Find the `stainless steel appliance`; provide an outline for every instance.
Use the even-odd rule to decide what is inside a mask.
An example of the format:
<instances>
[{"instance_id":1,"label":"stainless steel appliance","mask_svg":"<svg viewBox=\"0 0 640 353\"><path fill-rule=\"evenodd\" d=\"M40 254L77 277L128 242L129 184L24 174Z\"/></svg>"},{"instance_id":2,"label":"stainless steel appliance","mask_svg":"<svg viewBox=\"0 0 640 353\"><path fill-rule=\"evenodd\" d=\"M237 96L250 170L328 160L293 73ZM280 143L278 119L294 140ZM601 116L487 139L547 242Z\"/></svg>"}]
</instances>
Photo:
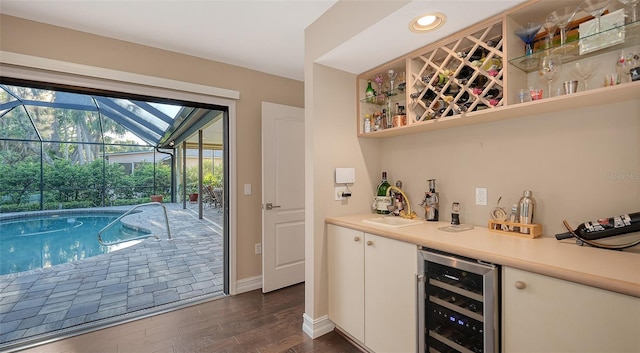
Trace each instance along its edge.
<instances>
[{"instance_id":1,"label":"stainless steel appliance","mask_svg":"<svg viewBox=\"0 0 640 353\"><path fill-rule=\"evenodd\" d=\"M434 352L447 353L451 352L474 353L491 353L500 351L499 299L499 266L434 250L422 248L419 252L419 265L418 306L419 310L418 337L418 352Z\"/></svg>"}]
</instances>

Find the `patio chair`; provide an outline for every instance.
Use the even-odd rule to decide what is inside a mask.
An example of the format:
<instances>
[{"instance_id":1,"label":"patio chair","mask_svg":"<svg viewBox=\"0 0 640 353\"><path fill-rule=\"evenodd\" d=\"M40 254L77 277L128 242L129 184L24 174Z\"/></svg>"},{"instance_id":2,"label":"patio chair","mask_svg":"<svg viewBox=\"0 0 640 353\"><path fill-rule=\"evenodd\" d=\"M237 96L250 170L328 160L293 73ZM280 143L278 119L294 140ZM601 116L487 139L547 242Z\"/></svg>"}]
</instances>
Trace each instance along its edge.
<instances>
[{"instance_id":1,"label":"patio chair","mask_svg":"<svg viewBox=\"0 0 640 353\"><path fill-rule=\"evenodd\" d=\"M212 189L212 191L217 201L219 207L219 211L222 210L224 202L223 189L221 188L214 188L216 189Z\"/></svg>"},{"instance_id":2,"label":"patio chair","mask_svg":"<svg viewBox=\"0 0 640 353\"><path fill-rule=\"evenodd\" d=\"M204 198L203 199L203 203L205 203L205 206L216 208L220 203L215 194L212 187L209 185L205 185L204 188L206 192L206 194Z\"/></svg>"}]
</instances>

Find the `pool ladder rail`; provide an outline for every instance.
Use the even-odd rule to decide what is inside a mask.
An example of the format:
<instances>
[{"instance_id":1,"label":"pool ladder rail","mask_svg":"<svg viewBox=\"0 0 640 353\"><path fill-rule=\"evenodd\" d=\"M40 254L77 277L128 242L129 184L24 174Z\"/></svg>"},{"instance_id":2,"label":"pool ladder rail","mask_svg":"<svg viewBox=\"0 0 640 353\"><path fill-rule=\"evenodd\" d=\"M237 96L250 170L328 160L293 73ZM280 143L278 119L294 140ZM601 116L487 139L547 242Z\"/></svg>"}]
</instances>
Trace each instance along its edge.
<instances>
[{"instance_id":1,"label":"pool ladder rail","mask_svg":"<svg viewBox=\"0 0 640 353\"><path fill-rule=\"evenodd\" d=\"M164 213L164 217L168 235L168 239L171 240L171 233L168 218L166 207L165 205L159 202L148 202L150 203L139 204L133 207L100 230L97 235L98 241L101 245L105 246L109 246L140 239L145 239L151 237L158 239L158 236L152 234L135 237L116 241L112 242L104 242L102 239L102 234L107 230L117 223L124 217L130 214L135 210L141 207L153 205L162 206Z\"/></svg>"}]
</instances>

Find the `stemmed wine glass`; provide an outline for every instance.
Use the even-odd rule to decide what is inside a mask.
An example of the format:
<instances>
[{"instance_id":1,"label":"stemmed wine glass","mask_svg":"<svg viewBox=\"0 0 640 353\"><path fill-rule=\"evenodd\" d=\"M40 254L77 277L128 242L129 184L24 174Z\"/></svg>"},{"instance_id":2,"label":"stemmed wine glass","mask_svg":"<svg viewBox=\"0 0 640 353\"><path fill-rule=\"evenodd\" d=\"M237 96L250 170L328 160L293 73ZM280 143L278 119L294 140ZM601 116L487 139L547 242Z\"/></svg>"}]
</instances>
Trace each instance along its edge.
<instances>
[{"instance_id":1,"label":"stemmed wine glass","mask_svg":"<svg viewBox=\"0 0 640 353\"><path fill-rule=\"evenodd\" d=\"M578 8L572 6L568 6L556 10L549 14L546 20L550 22L555 22L560 30L560 45L563 46L566 42L566 28L571 21L572 21L578 10Z\"/></svg>"},{"instance_id":2,"label":"stemmed wine glass","mask_svg":"<svg viewBox=\"0 0 640 353\"><path fill-rule=\"evenodd\" d=\"M630 7L630 23L635 23L637 20L637 16L636 7L640 0L617 0L620 2L625 5L629 5Z\"/></svg>"},{"instance_id":3,"label":"stemmed wine glass","mask_svg":"<svg viewBox=\"0 0 640 353\"><path fill-rule=\"evenodd\" d=\"M397 79L398 74L395 70L391 69L388 70L388 75L390 82L390 87L389 96L396 95L396 93L393 93L394 88L394 84L396 77Z\"/></svg>"},{"instance_id":4,"label":"stemmed wine glass","mask_svg":"<svg viewBox=\"0 0 640 353\"><path fill-rule=\"evenodd\" d=\"M586 61L579 61L574 64L572 68L573 73L584 81L584 91L588 91L588 80L592 77L599 66L599 61L591 60Z\"/></svg>"},{"instance_id":5,"label":"stemmed wine glass","mask_svg":"<svg viewBox=\"0 0 640 353\"><path fill-rule=\"evenodd\" d=\"M558 23L556 18L553 18L549 16L547 16L547 17L543 23L542 26L545 30L547 34L546 44L546 48L548 49L552 47L553 47L553 40L555 33L555 32L558 27Z\"/></svg>"},{"instance_id":6,"label":"stemmed wine glass","mask_svg":"<svg viewBox=\"0 0 640 353\"><path fill-rule=\"evenodd\" d=\"M610 0L584 0L580 6L580 10L581 9L586 12L591 14L595 19L596 29L595 33L597 34L601 31L600 22L600 18L602 14L610 4Z\"/></svg>"},{"instance_id":7,"label":"stemmed wine glass","mask_svg":"<svg viewBox=\"0 0 640 353\"><path fill-rule=\"evenodd\" d=\"M553 81L557 79L561 71L561 57L555 54L551 54L543 57L540 63L538 74L542 79L547 81L548 87L548 97L551 97L551 85Z\"/></svg>"}]
</instances>

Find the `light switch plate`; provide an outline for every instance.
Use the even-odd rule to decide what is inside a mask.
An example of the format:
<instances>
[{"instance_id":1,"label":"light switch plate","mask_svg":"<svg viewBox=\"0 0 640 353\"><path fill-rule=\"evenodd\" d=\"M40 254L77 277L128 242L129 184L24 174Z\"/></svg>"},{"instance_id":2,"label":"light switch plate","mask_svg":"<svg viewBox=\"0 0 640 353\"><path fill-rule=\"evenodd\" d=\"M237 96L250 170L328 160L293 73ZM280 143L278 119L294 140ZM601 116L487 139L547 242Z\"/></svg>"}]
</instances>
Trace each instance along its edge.
<instances>
[{"instance_id":1,"label":"light switch plate","mask_svg":"<svg viewBox=\"0 0 640 353\"><path fill-rule=\"evenodd\" d=\"M476 188L475 191L475 195L476 205L482 205L486 206L487 204L487 197L488 199L487 192L487 188Z\"/></svg>"},{"instance_id":2,"label":"light switch plate","mask_svg":"<svg viewBox=\"0 0 640 353\"><path fill-rule=\"evenodd\" d=\"M252 191L252 185L250 184L244 184L244 195L251 195Z\"/></svg>"}]
</instances>

